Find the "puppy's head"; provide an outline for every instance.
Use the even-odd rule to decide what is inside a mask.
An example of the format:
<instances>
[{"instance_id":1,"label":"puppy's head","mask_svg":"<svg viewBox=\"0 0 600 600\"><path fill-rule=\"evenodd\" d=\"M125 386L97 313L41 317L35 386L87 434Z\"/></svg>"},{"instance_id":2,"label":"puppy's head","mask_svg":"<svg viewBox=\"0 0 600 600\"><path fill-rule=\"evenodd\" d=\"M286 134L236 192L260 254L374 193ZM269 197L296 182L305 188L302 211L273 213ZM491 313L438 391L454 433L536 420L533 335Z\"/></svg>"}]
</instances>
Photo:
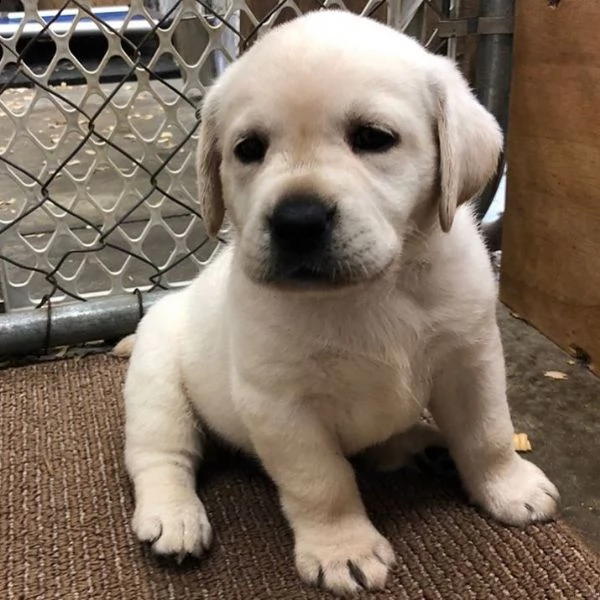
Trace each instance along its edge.
<instances>
[{"instance_id":1,"label":"puppy's head","mask_svg":"<svg viewBox=\"0 0 600 600\"><path fill-rule=\"evenodd\" d=\"M233 229L239 259L246 274L255 281L289 287L302 285L339 286L369 280L384 272L402 254L403 242L416 223L417 216L436 209L442 230L449 232L457 206L473 197L494 173L502 143L500 129L491 115L477 102L453 63L425 51L417 42L371 20L336 11L323 11L302 17L273 30L229 68L208 94L203 105L198 156L199 194L203 216L210 234L218 232L227 209Z\"/></svg>"}]
</instances>

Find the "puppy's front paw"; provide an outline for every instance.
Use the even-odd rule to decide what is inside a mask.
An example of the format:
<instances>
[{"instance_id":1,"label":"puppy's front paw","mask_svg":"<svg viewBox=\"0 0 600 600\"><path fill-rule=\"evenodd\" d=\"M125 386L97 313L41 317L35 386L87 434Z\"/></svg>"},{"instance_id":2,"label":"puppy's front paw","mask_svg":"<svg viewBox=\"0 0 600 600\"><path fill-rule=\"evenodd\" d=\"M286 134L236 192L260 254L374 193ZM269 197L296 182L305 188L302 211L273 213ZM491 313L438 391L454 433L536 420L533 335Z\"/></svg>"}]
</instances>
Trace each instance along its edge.
<instances>
[{"instance_id":1,"label":"puppy's front paw","mask_svg":"<svg viewBox=\"0 0 600 600\"><path fill-rule=\"evenodd\" d=\"M554 485L538 467L515 454L514 458L508 466L504 466L496 473L489 473L482 484L472 491L473 499L497 520L510 525L523 526L530 523L550 520L558 511L559 494L557 489Z\"/></svg>"},{"instance_id":2,"label":"puppy's front paw","mask_svg":"<svg viewBox=\"0 0 600 600\"><path fill-rule=\"evenodd\" d=\"M369 522L361 522L322 528L314 528L296 533L296 565L301 578L308 583L322 587L342 596L363 590L383 589L390 566L395 563L395 557L391 545Z\"/></svg>"},{"instance_id":3,"label":"puppy's front paw","mask_svg":"<svg viewBox=\"0 0 600 600\"><path fill-rule=\"evenodd\" d=\"M210 547L212 540L212 529L207 517L203 504L195 494L186 494L183 498L177 499L146 501L139 503L136 507L132 523L132 527L138 538L142 541L151 543L154 552L161 555L173 555L180 561L184 559L186 555L200 556Z\"/></svg>"}]
</instances>

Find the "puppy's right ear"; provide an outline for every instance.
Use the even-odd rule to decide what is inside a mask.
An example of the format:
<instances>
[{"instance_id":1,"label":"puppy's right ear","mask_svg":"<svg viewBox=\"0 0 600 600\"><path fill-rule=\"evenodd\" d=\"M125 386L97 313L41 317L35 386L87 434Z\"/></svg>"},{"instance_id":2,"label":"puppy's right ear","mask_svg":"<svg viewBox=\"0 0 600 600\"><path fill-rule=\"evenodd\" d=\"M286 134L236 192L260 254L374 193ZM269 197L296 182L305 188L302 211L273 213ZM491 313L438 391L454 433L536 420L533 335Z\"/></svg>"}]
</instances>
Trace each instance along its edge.
<instances>
[{"instance_id":1,"label":"puppy's right ear","mask_svg":"<svg viewBox=\"0 0 600 600\"><path fill-rule=\"evenodd\" d=\"M479 102L471 91L466 81L453 62L446 58L436 57L438 67L434 87L437 107L436 116L439 145L440 194L439 217L442 230L446 233L450 230L458 205L468 201L478 194L497 169L503 140L501 130L496 120Z\"/></svg>"},{"instance_id":2,"label":"puppy's right ear","mask_svg":"<svg viewBox=\"0 0 600 600\"><path fill-rule=\"evenodd\" d=\"M221 155L218 148L217 129L218 88L213 87L205 97L201 111L201 122L196 157L198 199L200 204L200 211L208 234L213 238L217 235L223 223L225 211L220 174Z\"/></svg>"}]
</instances>

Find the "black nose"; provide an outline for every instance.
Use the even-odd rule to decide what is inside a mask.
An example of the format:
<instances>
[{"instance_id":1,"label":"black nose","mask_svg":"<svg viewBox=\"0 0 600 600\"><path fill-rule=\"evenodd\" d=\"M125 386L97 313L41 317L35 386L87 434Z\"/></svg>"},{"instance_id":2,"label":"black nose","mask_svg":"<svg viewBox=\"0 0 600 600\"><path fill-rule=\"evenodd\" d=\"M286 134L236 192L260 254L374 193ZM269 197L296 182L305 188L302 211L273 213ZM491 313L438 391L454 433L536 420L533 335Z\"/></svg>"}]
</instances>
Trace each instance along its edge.
<instances>
[{"instance_id":1,"label":"black nose","mask_svg":"<svg viewBox=\"0 0 600 600\"><path fill-rule=\"evenodd\" d=\"M286 197L277 204L270 218L269 223L272 239L281 250L301 254L312 252L322 246L330 235L335 209L328 205L321 199L313 195L305 194L295 194Z\"/></svg>"}]
</instances>

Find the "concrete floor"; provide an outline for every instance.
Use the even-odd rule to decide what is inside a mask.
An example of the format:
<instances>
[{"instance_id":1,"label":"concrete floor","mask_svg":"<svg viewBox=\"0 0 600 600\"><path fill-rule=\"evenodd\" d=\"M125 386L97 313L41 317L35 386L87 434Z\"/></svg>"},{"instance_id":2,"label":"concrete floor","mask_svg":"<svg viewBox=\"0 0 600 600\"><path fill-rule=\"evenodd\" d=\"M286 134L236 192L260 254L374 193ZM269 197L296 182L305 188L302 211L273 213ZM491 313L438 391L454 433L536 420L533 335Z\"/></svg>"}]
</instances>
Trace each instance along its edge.
<instances>
[{"instance_id":1,"label":"concrete floor","mask_svg":"<svg viewBox=\"0 0 600 600\"><path fill-rule=\"evenodd\" d=\"M526 456L545 470L558 487L562 496L562 515L591 548L600 554L600 449L598 442L600 435L600 380L529 325L511 316L505 308L501 307L499 313L507 364L508 394L516 430L528 434L534 450ZM566 379L555 379L544 375L550 371L565 373Z\"/></svg>"}]
</instances>

